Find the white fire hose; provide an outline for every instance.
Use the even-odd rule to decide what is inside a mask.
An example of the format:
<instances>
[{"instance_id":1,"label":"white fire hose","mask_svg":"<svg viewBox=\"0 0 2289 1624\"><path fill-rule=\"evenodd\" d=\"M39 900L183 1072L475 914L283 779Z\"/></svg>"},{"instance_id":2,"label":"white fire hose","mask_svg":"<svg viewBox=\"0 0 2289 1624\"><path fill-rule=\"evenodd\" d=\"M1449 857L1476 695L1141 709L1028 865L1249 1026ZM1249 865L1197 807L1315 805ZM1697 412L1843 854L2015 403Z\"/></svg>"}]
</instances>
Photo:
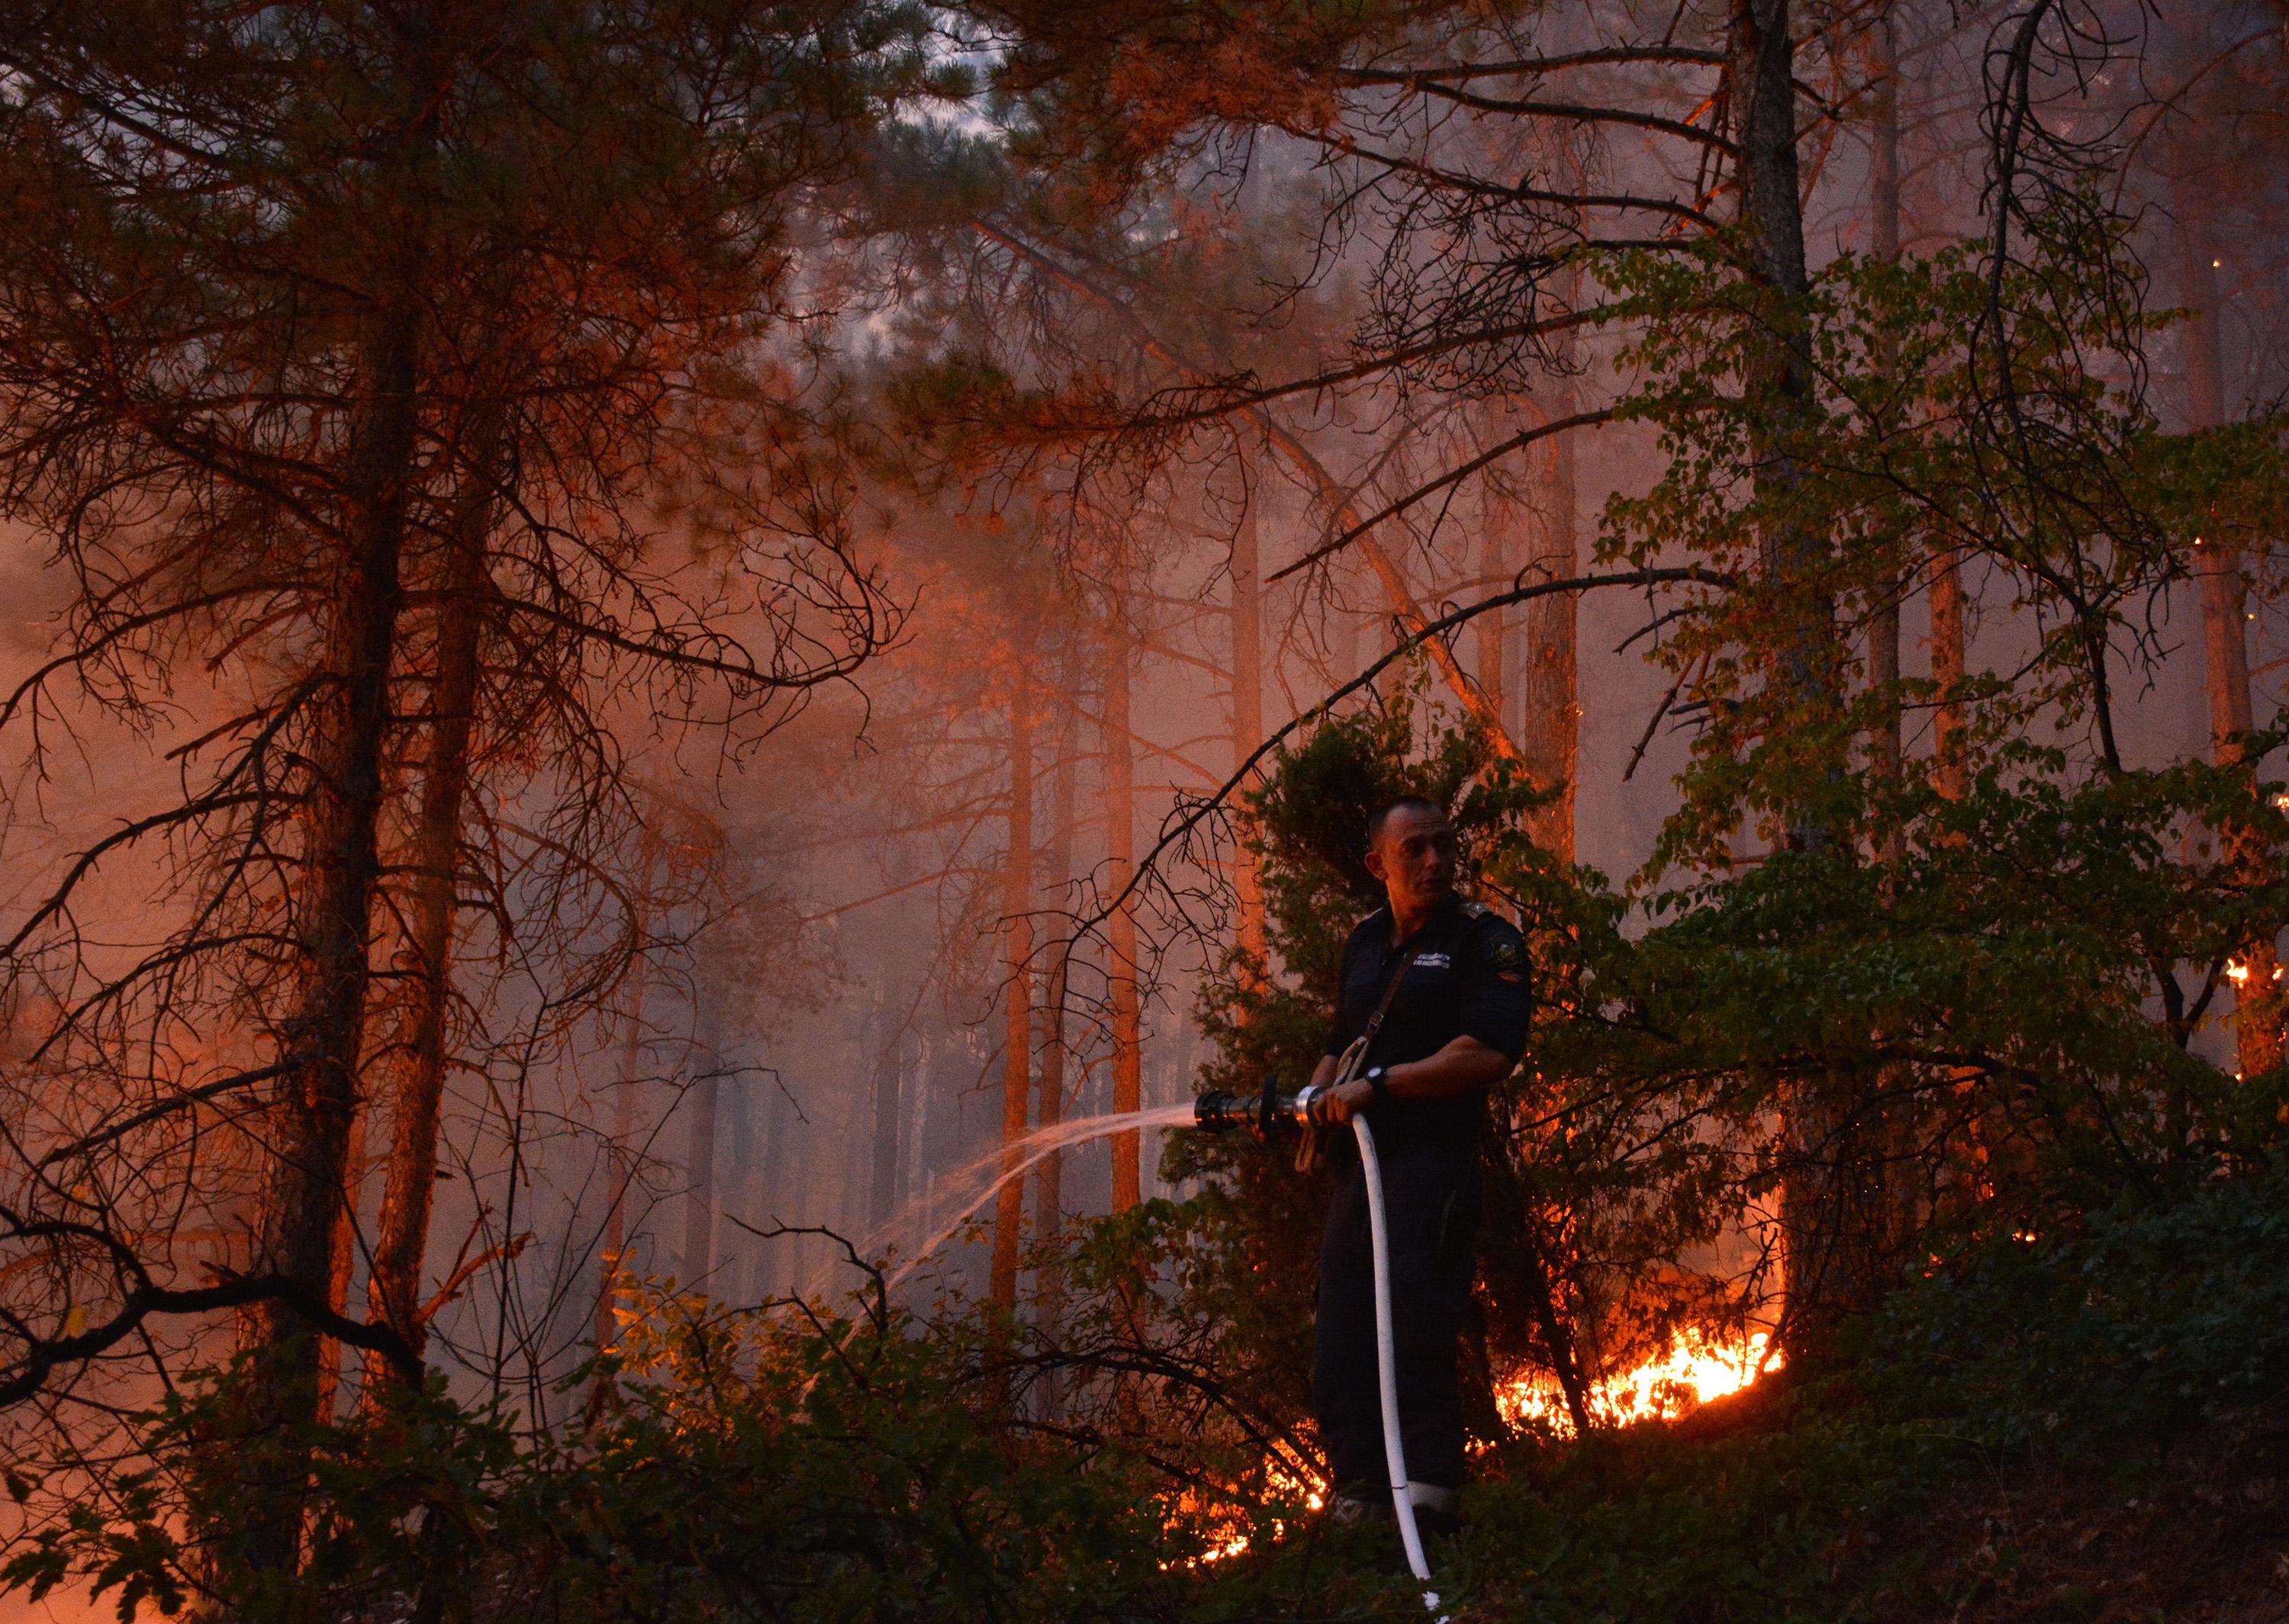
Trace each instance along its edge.
<instances>
[{"instance_id":1,"label":"white fire hose","mask_svg":"<svg viewBox=\"0 0 2289 1624\"><path fill-rule=\"evenodd\" d=\"M1378 1158L1372 1131L1363 1113L1351 1116L1368 1195L1374 1279L1378 1386L1387 1474L1391 1483L1394 1514L1411 1573L1427 1588L1431 1580L1408 1477L1400 1421L1386 1212ZM1217 1092L1205 1094L1195 1102L1195 1124L1215 1131L1248 1125L1267 1134L1276 1121L1286 1119L1310 1125L1315 1102L1350 1077L1364 1044L1355 1044L1339 1068L1336 1081L1323 1087L1307 1087L1293 1097L1278 1094L1273 1079L1267 1079L1261 1094L1252 1098ZM1437 1593L1426 1588L1422 1595L1426 1608L1445 1624Z\"/></svg>"},{"instance_id":2,"label":"white fire hose","mask_svg":"<svg viewBox=\"0 0 2289 1624\"><path fill-rule=\"evenodd\" d=\"M1394 1514L1410 1571L1427 1588L1432 1577L1418 1529L1407 1472L1400 1421L1387 1228L1384 1193L1374 1136L1363 1113L1350 1118L1360 1156L1368 1206L1374 1278L1378 1384L1387 1472L1392 1486ZM1427 1610L1438 1615L1440 1604L1438 1595L1426 1588L1422 1596Z\"/></svg>"}]
</instances>

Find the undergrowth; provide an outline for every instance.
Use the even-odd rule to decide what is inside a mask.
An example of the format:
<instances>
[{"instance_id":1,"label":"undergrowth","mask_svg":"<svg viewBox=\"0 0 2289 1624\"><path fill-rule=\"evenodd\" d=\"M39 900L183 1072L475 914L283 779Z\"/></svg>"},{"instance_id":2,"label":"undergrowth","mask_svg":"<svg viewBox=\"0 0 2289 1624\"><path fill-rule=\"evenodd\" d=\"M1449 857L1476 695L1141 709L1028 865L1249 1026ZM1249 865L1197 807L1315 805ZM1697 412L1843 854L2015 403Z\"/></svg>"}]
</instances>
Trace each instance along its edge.
<instances>
[{"instance_id":1,"label":"undergrowth","mask_svg":"<svg viewBox=\"0 0 2289 1624\"><path fill-rule=\"evenodd\" d=\"M2120 1476L2174 1439L2250 1406L2277 1407L2289 1394L2289 1177L2208 1184L2184 1198L2118 1206L2071 1235L1997 1238L1963 1250L1854 1329L1830 1367L1817 1375L1784 1374L1677 1424L1648 1423L1574 1443L1514 1443L1482 1458L1467 1531L1434 1552L1437 1588L1456 1618L1535 1620L1542 1624L1849 1621L1875 1616L1877 1596L1911 1588L1933 1556L1912 1535L1917 1517L1965 1484L2028 1467ZM1422 1604L1389 1535L1303 1535L1221 1567L1190 1604L1199 1620L1421 1618Z\"/></svg>"}]
</instances>

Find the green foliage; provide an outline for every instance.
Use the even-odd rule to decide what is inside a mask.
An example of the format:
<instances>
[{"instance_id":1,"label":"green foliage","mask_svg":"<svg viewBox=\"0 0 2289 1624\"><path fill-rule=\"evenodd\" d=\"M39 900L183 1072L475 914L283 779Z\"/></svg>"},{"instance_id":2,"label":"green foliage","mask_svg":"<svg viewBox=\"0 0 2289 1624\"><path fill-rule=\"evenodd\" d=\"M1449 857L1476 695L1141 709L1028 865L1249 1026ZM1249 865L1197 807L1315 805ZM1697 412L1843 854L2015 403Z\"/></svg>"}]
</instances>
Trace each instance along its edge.
<instances>
[{"instance_id":1,"label":"green foliage","mask_svg":"<svg viewBox=\"0 0 2289 1624\"><path fill-rule=\"evenodd\" d=\"M2174 1199L2110 1209L2074 1238L1998 1237L1957 1253L1853 1338L1849 1361L1824 1381L1774 1387L1719 1428L1642 1426L1562 1448L1520 1440L1487 1458L1465 1535L1433 1554L1441 1599L1459 1613L1569 1624L1738 1620L1856 1620L1876 1613L1875 1597L1933 1556L1916 1543L1918 1517L2013 1467L2110 1472L2190 1426L2249 1403L2277 1402L2289 1382L2289 1180L2278 1175L2213 1183ZM1386 1541L1294 1540L1214 1572L1195 1618L1262 1617L1271 1598L1301 1614L1400 1620L1420 1615ZM1942 1617L1960 1596L1941 1596L1927 1614Z\"/></svg>"},{"instance_id":2,"label":"green foliage","mask_svg":"<svg viewBox=\"0 0 2289 1624\"><path fill-rule=\"evenodd\" d=\"M393 1396L380 1412L300 1435L313 1469L301 1494L308 1532L299 1572L262 1571L245 1548L247 1485L300 1453L241 1427L240 1370L185 1389L146 1421L151 1467L125 1479L111 1505L76 1507L24 1543L4 1571L6 1582L37 1596L78 1583L116 1599L124 1620L147 1600L170 1614L196 1596L243 1620L448 1615L469 1620L706 1619L829 1620L1092 1619L1129 1615L1169 1588L1161 1566L1198 1556L1203 1535L1168 1507L1135 1450L1099 1448L1088 1460L1001 1420L995 1394L1008 1350L990 1323L957 1315L926 1323L889 1312L842 1318L809 1309L736 1313L667 1290L640 1294L619 1349L597 1371L604 1400L569 1429L534 1436L503 1410L459 1403L439 1389Z\"/></svg>"},{"instance_id":3,"label":"green foliage","mask_svg":"<svg viewBox=\"0 0 2289 1624\"><path fill-rule=\"evenodd\" d=\"M2143 277L2121 226L2094 241L2036 235L2028 258L1995 275L1967 247L1893 261L1842 255L1825 267L1790 320L1801 325L1811 358L1811 399L1781 433L1747 378L1774 339L1760 293L1742 284L1717 243L1699 255L1644 256L1614 273L1628 316L1642 323L1626 354L1644 381L1617 405L1617 416L1656 427L1664 470L1649 491L1609 501L1600 553L1645 563L1679 553L1735 574L1736 585L1681 618L1657 654L1703 716L1680 812L1665 829L1655 864L1721 871L1743 816L1774 844L1800 844L1804 828L1879 845L1918 806L1866 786L1858 741L1902 706L1911 722L1942 699L1967 707L1966 768L2044 735L2088 741L2085 763L2119 769L2107 657L2158 657L2152 612L2157 594L2187 577L2197 536L2234 542L2278 531L2287 471L2278 424L2255 421L2187 435L2163 434L2143 396L2144 347L2166 318L2142 311ZM1982 608L2030 630L2034 647L2010 675L1972 675L1946 695L1921 677L1870 685L1862 633L1938 562L1982 566Z\"/></svg>"},{"instance_id":4,"label":"green foliage","mask_svg":"<svg viewBox=\"0 0 2289 1624\"><path fill-rule=\"evenodd\" d=\"M2123 1440L2197 1425L2230 1409L2279 1398L2289 1378L2289 1178L2216 1180L2179 1200L2127 1198L2070 1230L1998 1235L1967 1249L1894 1300L1865 1328L1860 1380L1892 1411L1908 1414L1976 1416L1993 1446L2104 1449Z\"/></svg>"}]
</instances>

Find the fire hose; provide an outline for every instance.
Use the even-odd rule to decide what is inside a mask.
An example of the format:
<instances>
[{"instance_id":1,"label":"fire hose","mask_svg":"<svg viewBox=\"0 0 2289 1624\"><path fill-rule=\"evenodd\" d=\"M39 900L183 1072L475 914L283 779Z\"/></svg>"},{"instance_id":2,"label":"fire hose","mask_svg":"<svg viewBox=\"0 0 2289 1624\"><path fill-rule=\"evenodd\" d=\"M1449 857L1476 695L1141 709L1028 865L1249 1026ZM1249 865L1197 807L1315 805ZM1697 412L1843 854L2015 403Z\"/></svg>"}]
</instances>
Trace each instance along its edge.
<instances>
[{"instance_id":1,"label":"fire hose","mask_svg":"<svg viewBox=\"0 0 2289 1624\"><path fill-rule=\"evenodd\" d=\"M1431 1580L1408 1483L1400 1423L1386 1211L1374 1134L1362 1113L1350 1118L1359 1149L1368 1206L1373 1270L1378 1382L1383 1436L1394 1514L1408 1567L1416 1580L1427 1587ZM1253 1101L1217 1091L1203 1095L1195 1102L1195 1126L1216 1131L1246 1125L1266 1135L1283 1120L1311 1125L1312 1106L1325 1091L1308 1087L1295 1096L1280 1095L1269 1079ZM1427 1610L1437 1615L1440 1597L1427 1588L1422 1595Z\"/></svg>"}]
</instances>

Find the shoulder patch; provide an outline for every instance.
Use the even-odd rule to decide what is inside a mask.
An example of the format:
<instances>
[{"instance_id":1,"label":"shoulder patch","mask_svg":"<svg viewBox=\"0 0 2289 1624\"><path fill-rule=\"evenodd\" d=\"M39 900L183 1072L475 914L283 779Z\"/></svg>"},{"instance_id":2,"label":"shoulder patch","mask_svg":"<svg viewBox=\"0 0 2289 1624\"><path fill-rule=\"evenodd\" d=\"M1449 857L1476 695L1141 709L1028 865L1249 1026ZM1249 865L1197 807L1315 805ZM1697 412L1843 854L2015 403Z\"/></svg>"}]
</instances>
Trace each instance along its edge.
<instances>
[{"instance_id":1,"label":"shoulder patch","mask_svg":"<svg viewBox=\"0 0 2289 1624\"><path fill-rule=\"evenodd\" d=\"M1524 960L1523 943L1514 932L1505 932L1494 942L1490 951L1490 961L1497 971L1512 971L1520 967Z\"/></svg>"}]
</instances>

